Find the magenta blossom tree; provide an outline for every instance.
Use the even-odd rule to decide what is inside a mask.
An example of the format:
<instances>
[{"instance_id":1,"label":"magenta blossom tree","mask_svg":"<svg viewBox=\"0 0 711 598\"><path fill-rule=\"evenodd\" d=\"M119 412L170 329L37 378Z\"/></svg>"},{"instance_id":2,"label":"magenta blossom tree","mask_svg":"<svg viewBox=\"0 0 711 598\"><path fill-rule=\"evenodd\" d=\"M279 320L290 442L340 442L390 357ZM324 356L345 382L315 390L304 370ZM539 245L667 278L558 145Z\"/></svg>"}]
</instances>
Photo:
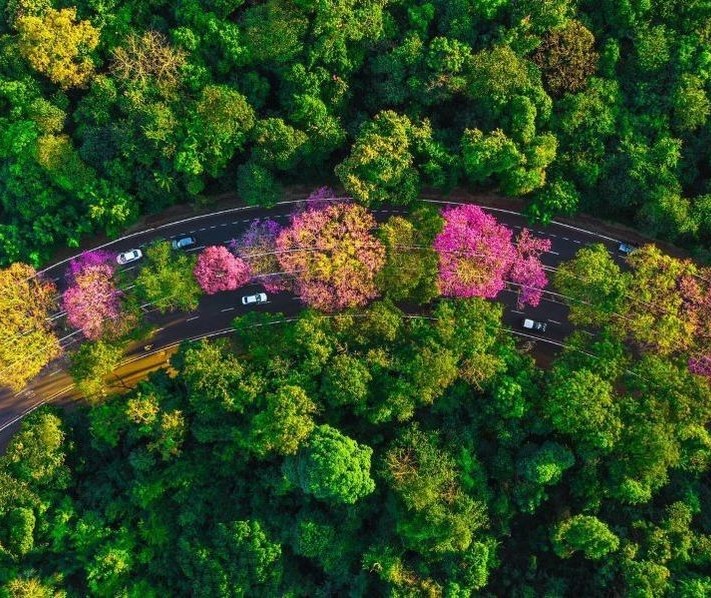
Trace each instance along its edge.
<instances>
[{"instance_id":1,"label":"magenta blossom tree","mask_svg":"<svg viewBox=\"0 0 711 598\"><path fill-rule=\"evenodd\" d=\"M291 280L288 275L284 274L278 259L276 241L282 228L276 221L269 219L257 220L253 221L243 235L229 244L230 250L236 255L247 263L254 279L263 285L268 292L277 292L291 290Z\"/></svg>"},{"instance_id":2,"label":"magenta blossom tree","mask_svg":"<svg viewBox=\"0 0 711 598\"><path fill-rule=\"evenodd\" d=\"M63 295L62 303L70 325L82 331L88 339L95 340L102 336L108 323L116 323L121 313L120 299L122 294L116 287L113 281L114 268L111 254L94 252L84 254L70 263L67 275L70 285Z\"/></svg>"},{"instance_id":3,"label":"magenta blossom tree","mask_svg":"<svg viewBox=\"0 0 711 598\"><path fill-rule=\"evenodd\" d=\"M282 231L277 240L278 258L283 270L290 272L295 276L297 292L305 303L325 311L333 311L349 307L360 306L377 296L375 276L385 263L385 247L372 233L376 223L372 215L362 206L346 203L334 203L320 209L310 209L292 216L291 226Z\"/></svg>"},{"instance_id":4,"label":"magenta blossom tree","mask_svg":"<svg viewBox=\"0 0 711 598\"><path fill-rule=\"evenodd\" d=\"M688 360L688 368L691 373L711 378L711 354L692 357Z\"/></svg>"},{"instance_id":5,"label":"magenta blossom tree","mask_svg":"<svg viewBox=\"0 0 711 598\"><path fill-rule=\"evenodd\" d=\"M338 200L334 200L337 196L336 192L331 188L327 186L322 186L313 191L300 206L300 210L318 210L323 209L334 203L338 203ZM349 200L343 199L339 201L347 201Z\"/></svg>"},{"instance_id":6,"label":"magenta blossom tree","mask_svg":"<svg viewBox=\"0 0 711 598\"><path fill-rule=\"evenodd\" d=\"M483 212L480 207L472 205L445 208L442 213L445 222L442 230L435 239L433 246L439 256L439 283L440 291L444 296L461 297L475 297L494 298L505 286L506 277L515 258L515 252L510 229L498 223L495 218Z\"/></svg>"},{"instance_id":7,"label":"magenta blossom tree","mask_svg":"<svg viewBox=\"0 0 711 598\"><path fill-rule=\"evenodd\" d=\"M509 271L509 280L519 285L519 291L517 304L519 309L526 305L537 306L540 302L543 290L549 281L540 258L541 254L551 249L551 240L533 236L528 229L523 228L516 241L516 250L514 260Z\"/></svg>"},{"instance_id":8,"label":"magenta blossom tree","mask_svg":"<svg viewBox=\"0 0 711 598\"><path fill-rule=\"evenodd\" d=\"M198 283L206 294L212 294L222 291L229 291L234 290L247 283L250 279L250 270L248 264L243 260L235 256L225 246L208 246L199 254L193 273Z\"/></svg>"},{"instance_id":9,"label":"magenta blossom tree","mask_svg":"<svg viewBox=\"0 0 711 598\"><path fill-rule=\"evenodd\" d=\"M109 266L113 271L115 268L114 253L103 250L86 251L70 261L65 277L70 283L74 281L77 275L94 266L103 265Z\"/></svg>"}]
</instances>

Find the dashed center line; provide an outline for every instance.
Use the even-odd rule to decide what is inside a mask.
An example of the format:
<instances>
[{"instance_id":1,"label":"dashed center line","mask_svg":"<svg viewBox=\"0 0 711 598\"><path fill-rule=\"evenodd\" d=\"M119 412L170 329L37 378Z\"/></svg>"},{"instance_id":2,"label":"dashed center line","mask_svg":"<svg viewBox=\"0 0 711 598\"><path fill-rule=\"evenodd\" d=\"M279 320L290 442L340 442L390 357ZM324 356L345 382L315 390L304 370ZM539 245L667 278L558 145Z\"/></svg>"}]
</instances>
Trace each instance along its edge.
<instances>
[{"instance_id":1,"label":"dashed center line","mask_svg":"<svg viewBox=\"0 0 711 598\"><path fill-rule=\"evenodd\" d=\"M556 325L561 325L561 322L555 320L549 319L548 318L548 322L549 322Z\"/></svg>"},{"instance_id":2,"label":"dashed center line","mask_svg":"<svg viewBox=\"0 0 711 598\"><path fill-rule=\"evenodd\" d=\"M230 307L228 308L222 309L221 312L223 313L231 311L235 309L234 307Z\"/></svg>"},{"instance_id":3,"label":"dashed center line","mask_svg":"<svg viewBox=\"0 0 711 598\"><path fill-rule=\"evenodd\" d=\"M200 317L201 316L197 315L186 319L186 322L194 321Z\"/></svg>"}]
</instances>

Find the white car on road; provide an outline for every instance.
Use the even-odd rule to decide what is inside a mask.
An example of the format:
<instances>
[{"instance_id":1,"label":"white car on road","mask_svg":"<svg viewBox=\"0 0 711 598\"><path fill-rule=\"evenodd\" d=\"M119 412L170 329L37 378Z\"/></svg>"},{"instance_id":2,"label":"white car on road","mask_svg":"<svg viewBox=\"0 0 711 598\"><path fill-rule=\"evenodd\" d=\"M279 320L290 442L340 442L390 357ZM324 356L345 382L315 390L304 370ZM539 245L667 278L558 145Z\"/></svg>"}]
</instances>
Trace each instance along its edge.
<instances>
[{"instance_id":1,"label":"white car on road","mask_svg":"<svg viewBox=\"0 0 711 598\"><path fill-rule=\"evenodd\" d=\"M522 323L523 328L526 329L543 333L545 332L547 327L547 323L527 318L525 318Z\"/></svg>"},{"instance_id":2,"label":"white car on road","mask_svg":"<svg viewBox=\"0 0 711 598\"><path fill-rule=\"evenodd\" d=\"M262 304L267 302L267 296L264 292L246 296L242 296L242 304L246 306L251 305L255 305Z\"/></svg>"},{"instance_id":3,"label":"white car on road","mask_svg":"<svg viewBox=\"0 0 711 598\"><path fill-rule=\"evenodd\" d=\"M123 265L136 261L142 258L143 255L141 249L134 249L117 254L116 260L118 264Z\"/></svg>"}]
</instances>

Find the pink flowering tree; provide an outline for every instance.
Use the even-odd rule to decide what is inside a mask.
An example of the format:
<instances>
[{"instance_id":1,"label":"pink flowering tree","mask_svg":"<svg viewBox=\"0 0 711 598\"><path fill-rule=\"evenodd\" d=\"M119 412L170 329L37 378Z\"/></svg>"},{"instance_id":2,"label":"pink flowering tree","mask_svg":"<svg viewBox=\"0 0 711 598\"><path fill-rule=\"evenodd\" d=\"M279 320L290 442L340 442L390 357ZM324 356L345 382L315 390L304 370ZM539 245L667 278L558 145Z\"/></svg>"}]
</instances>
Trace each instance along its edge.
<instances>
[{"instance_id":1,"label":"pink flowering tree","mask_svg":"<svg viewBox=\"0 0 711 598\"><path fill-rule=\"evenodd\" d=\"M483 212L480 207L472 205L445 208L442 213L445 222L442 230L435 239L433 246L438 253L439 263L439 283L440 291L444 296L461 297L476 297L493 298L505 287L506 277L516 256L510 229L498 223L495 218Z\"/></svg>"},{"instance_id":2,"label":"pink flowering tree","mask_svg":"<svg viewBox=\"0 0 711 598\"><path fill-rule=\"evenodd\" d=\"M276 221L269 219L257 220L252 221L250 226L241 237L232 241L229 245L231 251L247 263L254 279L262 284L268 292L274 293L283 291L291 290L291 279L283 273L277 255L277 238L282 228Z\"/></svg>"},{"instance_id":3,"label":"pink flowering tree","mask_svg":"<svg viewBox=\"0 0 711 598\"><path fill-rule=\"evenodd\" d=\"M365 304L377 295L375 276L385 263L385 247L372 233L376 223L372 215L363 206L347 203L334 203L318 209L308 209L292 216L291 225L280 233L277 239L278 258L283 270L292 273L295 277L297 292L305 303L324 311L332 311Z\"/></svg>"},{"instance_id":4,"label":"pink flowering tree","mask_svg":"<svg viewBox=\"0 0 711 598\"><path fill-rule=\"evenodd\" d=\"M91 252L83 254L70 263L67 273L67 278L70 282L69 288L64 292L62 300L63 307L67 314L67 320L70 325L82 331L87 338L93 340L100 338L105 331L107 324L117 322L121 312L120 298L122 293L116 288L113 280L114 270L113 255L106 252Z\"/></svg>"},{"instance_id":5,"label":"pink flowering tree","mask_svg":"<svg viewBox=\"0 0 711 598\"><path fill-rule=\"evenodd\" d=\"M694 374L711 378L711 354L709 354L689 358L688 363L689 371Z\"/></svg>"},{"instance_id":6,"label":"pink flowering tree","mask_svg":"<svg viewBox=\"0 0 711 598\"><path fill-rule=\"evenodd\" d=\"M516 240L516 250L514 260L509 273L510 280L520 286L517 304L519 309L526 305L537 306L540 302L543 290L549 281L539 256L552 248L550 239L534 237L528 229L523 229Z\"/></svg>"},{"instance_id":7,"label":"pink flowering tree","mask_svg":"<svg viewBox=\"0 0 711 598\"><path fill-rule=\"evenodd\" d=\"M86 251L70 261L65 277L70 283L74 281L77 275L95 266L102 265L108 265L113 269L116 267L114 262L115 254L104 250L97 250L93 251Z\"/></svg>"},{"instance_id":8,"label":"pink flowering tree","mask_svg":"<svg viewBox=\"0 0 711 598\"><path fill-rule=\"evenodd\" d=\"M687 270L679 279L677 283L677 290L683 302L682 312L683 316L694 327L695 355L688 360L689 370L694 374L711 377L711 268L703 268L699 269L689 261Z\"/></svg>"},{"instance_id":9,"label":"pink flowering tree","mask_svg":"<svg viewBox=\"0 0 711 598\"><path fill-rule=\"evenodd\" d=\"M198 283L204 292L211 295L221 291L229 291L234 290L247 283L251 279L249 265L243 260L235 256L225 246L208 246L199 254L193 273Z\"/></svg>"},{"instance_id":10,"label":"pink flowering tree","mask_svg":"<svg viewBox=\"0 0 711 598\"><path fill-rule=\"evenodd\" d=\"M318 210L323 209L334 203L339 203L333 199L337 197L336 192L331 188L327 186L322 186L313 191L300 206L301 211L311 209ZM344 202L348 200L340 200Z\"/></svg>"}]
</instances>

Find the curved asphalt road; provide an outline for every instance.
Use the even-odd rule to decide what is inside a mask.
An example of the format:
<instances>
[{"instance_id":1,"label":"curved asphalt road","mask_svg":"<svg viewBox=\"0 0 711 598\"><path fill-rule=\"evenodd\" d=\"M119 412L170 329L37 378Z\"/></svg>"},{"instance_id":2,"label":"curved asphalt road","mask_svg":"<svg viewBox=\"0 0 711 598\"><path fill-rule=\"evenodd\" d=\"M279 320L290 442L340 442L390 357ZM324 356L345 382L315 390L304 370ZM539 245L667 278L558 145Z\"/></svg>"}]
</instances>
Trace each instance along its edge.
<instances>
[{"instance_id":1,"label":"curved asphalt road","mask_svg":"<svg viewBox=\"0 0 711 598\"><path fill-rule=\"evenodd\" d=\"M284 313L288 318L301 310L299 298L287 293L271 295L266 305L246 308L241 304L240 297L260 290L259 285L250 285L235 291L202 297L198 309L192 313L177 313L161 315L154 311L147 313L147 320L156 326L156 332L150 341L150 348L146 351L143 343L129 347L124 364L115 373L115 389L129 386L153 370L165 366L167 359L181 340L220 335L230 332L230 324L235 317L252 310ZM207 245L223 244L236 237L256 218L272 218L285 225L298 200L279 203L275 208L240 207L183 219L134 233L102 245L114 253L143 246L158 238L168 239L187 234L194 235L199 243L196 251ZM5 388L0 391L0 447L4 447L23 416L45 402L69 404L76 398L72 394L73 384L66 370L66 357L51 364L21 392L13 393ZM520 327L524 314L516 308L516 291L507 289L497 297L506 306L504 321L514 332L536 344L536 353L549 356L557 350L572 329L567 319L567 308L554 293L546 292L539 306L525 309L525 317L549 322L546 335L529 334ZM527 226L537 235L549 238L552 244L550 251L542 256L545 266L555 267L561 262L572 258L581 246L603 242L614 256L620 240L567 224L555 222L544 228L529 226L524 216L515 211L481 206L516 232ZM69 260L64 260L40 271L49 279L54 280L61 291L65 288L64 275ZM378 221L382 221L394 214L406 214L403 208L385 208L373 211ZM79 333L68 333L63 340L63 347L70 348L79 341ZM465 202L423 198L426 202L445 205Z\"/></svg>"}]
</instances>

